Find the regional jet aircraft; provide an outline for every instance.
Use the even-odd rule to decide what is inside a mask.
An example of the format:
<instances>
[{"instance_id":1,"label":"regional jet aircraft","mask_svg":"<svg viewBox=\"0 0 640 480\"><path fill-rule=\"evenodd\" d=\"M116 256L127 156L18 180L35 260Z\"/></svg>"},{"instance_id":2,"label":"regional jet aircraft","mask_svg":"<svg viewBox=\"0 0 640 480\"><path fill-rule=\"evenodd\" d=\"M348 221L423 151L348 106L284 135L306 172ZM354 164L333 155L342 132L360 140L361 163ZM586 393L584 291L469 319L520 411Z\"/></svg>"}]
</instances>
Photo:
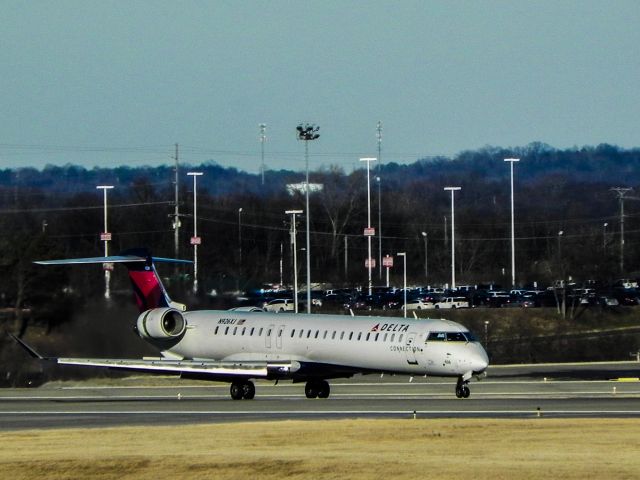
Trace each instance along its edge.
<instances>
[{"instance_id":1,"label":"regional jet aircraft","mask_svg":"<svg viewBox=\"0 0 640 480\"><path fill-rule=\"evenodd\" d=\"M156 359L111 359L55 358L58 364L101 367L151 373L174 374L187 378L229 382L231 399L254 399L255 389L253 379L304 381L306 398L327 398L330 393L329 379L350 377L356 374L388 373L457 378L455 393L458 398L467 398L470 393L468 384L471 377L483 375L489 363L486 352L469 330L457 323L441 319L412 319L385 317L350 317L342 315L307 315L236 311L187 311L184 306L171 301L156 271L155 262L189 262L150 256L147 251L138 249L125 252L118 256L35 262L41 264L83 264L111 262L127 266L140 313L135 330L142 338L159 349L161 356ZM23 342L18 340L34 357L43 358Z\"/></svg>"}]
</instances>

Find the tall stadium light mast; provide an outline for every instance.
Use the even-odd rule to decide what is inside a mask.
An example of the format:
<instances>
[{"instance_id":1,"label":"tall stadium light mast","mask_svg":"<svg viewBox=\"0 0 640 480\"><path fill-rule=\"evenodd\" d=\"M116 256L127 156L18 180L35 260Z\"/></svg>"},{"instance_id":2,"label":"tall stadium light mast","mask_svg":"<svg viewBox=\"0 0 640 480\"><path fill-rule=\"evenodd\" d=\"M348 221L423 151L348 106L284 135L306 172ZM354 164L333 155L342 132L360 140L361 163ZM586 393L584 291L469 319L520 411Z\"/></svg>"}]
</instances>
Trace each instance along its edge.
<instances>
[{"instance_id":1,"label":"tall stadium light mast","mask_svg":"<svg viewBox=\"0 0 640 480\"><path fill-rule=\"evenodd\" d=\"M108 243L111 239L111 234L108 230L108 222L107 195L107 191L115 187L111 185L100 185L95 188L103 191L104 219L104 228L100 239L104 241L104 256L108 258ZM110 271L111 265L106 263L103 265L105 276L105 291L104 295L105 299L110 299Z\"/></svg>"},{"instance_id":2,"label":"tall stadium light mast","mask_svg":"<svg viewBox=\"0 0 640 480\"><path fill-rule=\"evenodd\" d=\"M378 120L376 131L378 154L378 162L377 166L378 174L376 177L376 181L378 186L378 251L379 273L379 280L382 280L382 239L381 216L381 177L380 175L382 166L381 159L382 128L382 122Z\"/></svg>"},{"instance_id":3,"label":"tall stadium light mast","mask_svg":"<svg viewBox=\"0 0 640 480\"><path fill-rule=\"evenodd\" d=\"M179 161L178 153L179 149L177 142L175 145L175 158L174 185L175 195L174 218L173 224L174 234L174 258L179 258L179 230L181 225L179 217L179 183L178 179ZM177 273L177 266L176 271Z\"/></svg>"},{"instance_id":4,"label":"tall stadium light mast","mask_svg":"<svg viewBox=\"0 0 640 480\"><path fill-rule=\"evenodd\" d=\"M510 163L510 177L511 199L511 262L512 284L512 288L516 288L515 271L515 235L514 212L514 163L521 160L517 158L507 158L503 160Z\"/></svg>"},{"instance_id":5,"label":"tall stadium light mast","mask_svg":"<svg viewBox=\"0 0 640 480\"><path fill-rule=\"evenodd\" d=\"M451 289L455 290L456 286L455 281L455 216L454 199L454 195L455 191L461 190L461 187L445 187L444 190L451 192Z\"/></svg>"},{"instance_id":6,"label":"tall stadium light mast","mask_svg":"<svg viewBox=\"0 0 640 480\"><path fill-rule=\"evenodd\" d=\"M621 275L624 272L624 243L625 245L624 236L624 198L626 194L633 190L630 188L616 187L609 190L613 191L617 193L620 207L620 258L619 262Z\"/></svg>"},{"instance_id":7,"label":"tall stadium light mast","mask_svg":"<svg viewBox=\"0 0 640 480\"><path fill-rule=\"evenodd\" d=\"M406 252L398 252L397 255L403 257L403 315L405 319L407 316L407 287L406 264Z\"/></svg>"},{"instance_id":8,"label":"tall stadium light mast","mask_svg":"<svg viewBox=\"0 0 640 480\"><path fill-rule=\"evenodd\" d=\"M372 269L371 246L371 237L370 233L371 227L371 213L370 190L370 162L378 160L374 157L368 157L364 158L359 158L361 162L367 162L367 229L370 231L367 233L368 249L367 263L368 273L368 293L370 297L372 294Z\"/></svg>"},{"instance_id":9,"label":"tall stadium light mast","mask_svg":"<svg viewBox=\"0 0 640 480\"><path fill-rule=\"evenodd\" d=\"M198 289L198 245L200 245L201 241L197 234L197 177L204 174L201 172L188 172L187 175L193 177L193 237L190 239L194 249L194 270L193 293L197 295Z\"/></svg>"},{"instance_id":10,"label":"tall stadium light mast","mask_svg":"<svg viewBox=\"0 0 640 480\"><path fill-rule=\"evenodd\" d=\"M267 124L263 123L259 124L260 131L261 153L261 172L262 184L264 187L265 181L265 172L264 151L264 146L266 139L266 135L265 133Z\"/></svg>"},{"instance_id":11,"label":"tall stadium light mast","mask_svg":"<svg viewBox=\"0 0 640 480\"><path fill-rule=\"evenodd\" d=\"M293 253L293 272L294 294L294 305L295 313L298 313L298 292L297 269L297 252L296 229L296 215L304 213L302 210L286 210L285 214L291 215L291 242Z\"/></svg>"},{"instance_id":12,"label":"tall stadium light mast","mask_svg":"<svg viewBox=\"0 0 640 480\"><path fill-rule=\"evenodd\" d=\"M425 277L425 281L428 285L428 233L423 231L422 230L421 234L423 238L424 246L424 259Z\"/></svg>"},{"instance_id":13,"label":"tall stadium light mast","mask_svg":"<svg viewBox=\"0 0 640 480\"><path fill-rule=\"evenodd\" d=\"M297 138L305 142L305 164L306 168L305 197L306 219L306 258L307 280L307 313L311 314L311 282L310 259L310 219L309 196L309 164L308 143L319 138L319 134L318 132L320 127L313 124L299 124L297 127Z\"/></svg>"}]
</instances>

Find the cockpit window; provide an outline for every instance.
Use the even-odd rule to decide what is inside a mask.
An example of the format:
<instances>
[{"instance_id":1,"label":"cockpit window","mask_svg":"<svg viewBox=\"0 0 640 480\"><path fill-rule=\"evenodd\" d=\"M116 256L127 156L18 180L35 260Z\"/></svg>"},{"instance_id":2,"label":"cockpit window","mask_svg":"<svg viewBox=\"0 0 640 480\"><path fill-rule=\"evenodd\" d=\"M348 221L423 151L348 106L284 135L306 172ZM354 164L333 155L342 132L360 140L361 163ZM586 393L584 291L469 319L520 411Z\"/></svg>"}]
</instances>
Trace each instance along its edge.
<instances>
[{"instance_id":1,"label":"cockpit window","mask_svg":"<svg viewBox=\"0 0 640 480\"><path fill-rule=\"evenodd\" d=\"M446 333L447 341L449 341L466 342L467 340L465 336L462 332L448 332Z\"/></svg>"},{"instance_id":2,"label":"cockpit window","mask_svg":"<svg viewBox=\"0 0 640 480\"><path fill-rule=\"evenodd\" d=\"M428 336L427 341L446 341L446 332L430 332Z\"/></svg>"},{"instance_id":3,"label":"cockpit window","mask_svg":"<svg viewBox=\"0 0 640 480\"><path fill-rule=\"evenodd\" d=\"M427 338L427 341L438 341L473 342L477 341L473 335L469 331L465 332L430 332Z\"/></svg>"}]
</instances>

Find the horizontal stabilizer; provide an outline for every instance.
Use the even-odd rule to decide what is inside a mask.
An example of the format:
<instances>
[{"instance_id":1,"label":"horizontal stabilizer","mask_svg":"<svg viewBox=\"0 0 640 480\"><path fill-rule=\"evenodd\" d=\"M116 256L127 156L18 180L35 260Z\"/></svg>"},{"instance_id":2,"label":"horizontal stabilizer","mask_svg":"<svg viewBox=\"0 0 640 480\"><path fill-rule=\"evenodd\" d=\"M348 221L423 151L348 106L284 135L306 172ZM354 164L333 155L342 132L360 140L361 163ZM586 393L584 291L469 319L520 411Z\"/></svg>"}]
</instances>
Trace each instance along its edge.
<instances>
[{"instance_id":1,"label":"horizontal stabilizer","mask_svg":"<svg viewBox=\"0 0 640 480\"><path fill-rule=\"evenodd\" d=\"M128 263L147 262L147 257L132 255L116 255L114 256L108 256L83 258L37 261L33 263L41 265L61 265L84 264L120 263ZM151 261L155 263L170 263L189 264L194 263L190 260L175 259L159 257L151 257Z\"/></svg>"}]
</instances>

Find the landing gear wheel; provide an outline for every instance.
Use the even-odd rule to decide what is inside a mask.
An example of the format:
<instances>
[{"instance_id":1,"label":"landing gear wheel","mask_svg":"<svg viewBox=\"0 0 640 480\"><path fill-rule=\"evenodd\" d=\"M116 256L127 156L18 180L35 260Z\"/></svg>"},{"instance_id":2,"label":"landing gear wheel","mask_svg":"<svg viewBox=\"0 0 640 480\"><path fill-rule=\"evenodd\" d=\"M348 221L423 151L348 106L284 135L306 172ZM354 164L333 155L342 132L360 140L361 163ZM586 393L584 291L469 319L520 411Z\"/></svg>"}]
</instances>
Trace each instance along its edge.
<instances>
[{"instance_id":1,"label":"landing gear wheel","mask_svg":"<svg viewBox=\"0 0 640 480\"><path fill-rule=\"evenodd\" d=\"M243 398L244 394L243 387L243 383L236 382L232 382L230 388L230 394L232 399L235 400L240 400Z\"/></svg>"},{"instance_id":2,"label":"landing gear wheel","mask_svg":"<svg viewBox=\"0 0 640 480\"><path fill-rule=\"evenodd\" d=\"M324 381L319 382L318 387L319 387L318 392L318 398L328 398L330 394L330 386L328 382L323 380Z\"/></svg>"},{"instance_id":3,"label":"landing gear wheel","mask_svg":"<svg viewBox=\"0 0 640 480\"><path fill-rule=\"evenodd\" d=\"M308 381L305 386L305 393L306 397L310 399L317 398L318 396L318 386L316 382L312 381Z\"/></svg>"},{"instance_id":4,"label":"landing gear wheel","mask_svg":"<svg viewBox=\"0 0 640 480\"><path fill-rule=\"evenodd\" d=\"M467 384L468 382L469 381L464 381L460 376L456 385L455 393L457 398L468 398L470 395L470 390Z\"/></svg>"},{"instance_id":5,"label":"landing gear wheel","mask_svg":"<svg viewBox=\"0 0 640 480\"><path fill-rule=\"evenodd\" d=\"M247 400L252 400L255 396L255 386L252 381L247 381L242 384L242 397Z\"/></svg>"}]
</instances>

